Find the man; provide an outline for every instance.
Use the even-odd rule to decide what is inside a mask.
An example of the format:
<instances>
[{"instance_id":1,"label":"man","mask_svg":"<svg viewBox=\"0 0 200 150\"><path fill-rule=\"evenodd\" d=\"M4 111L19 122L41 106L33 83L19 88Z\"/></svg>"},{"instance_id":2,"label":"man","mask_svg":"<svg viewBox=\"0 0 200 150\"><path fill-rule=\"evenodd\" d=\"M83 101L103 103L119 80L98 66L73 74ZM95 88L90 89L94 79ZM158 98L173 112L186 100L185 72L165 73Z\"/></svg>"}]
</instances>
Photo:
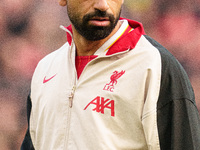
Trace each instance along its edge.
<instances>
[{"instance_id":1,"label":"man","mask_svg":"<svg viewBox=\"0 0 200 150\"><path fill-rule=\"evenodd\" d=\"M63 29L67 31L67 43L58 50L50 54L40 61L36 69L32 80L31 93L28 99L28 112L29 128L26 135L21 149L52 150L124 150L130 149L135 150L196 150L200 149L200 123L198 111L195 103L193 91L188 78L184 70L176 59L163 47L151 38L144 34L143 26L136 21L120 18L120 13L123 0L60 0L60 5L67 6L68 14L73 25Z\"/></svg>"}]
</instances>

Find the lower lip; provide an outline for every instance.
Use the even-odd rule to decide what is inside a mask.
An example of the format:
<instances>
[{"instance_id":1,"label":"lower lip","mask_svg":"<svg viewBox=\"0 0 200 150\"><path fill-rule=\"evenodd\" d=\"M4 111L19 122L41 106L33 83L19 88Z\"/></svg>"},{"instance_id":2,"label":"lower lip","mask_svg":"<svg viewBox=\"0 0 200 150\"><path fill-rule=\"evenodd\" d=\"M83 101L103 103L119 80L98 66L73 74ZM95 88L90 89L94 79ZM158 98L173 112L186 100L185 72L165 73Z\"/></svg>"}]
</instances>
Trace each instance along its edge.
<instances>
[{"instance_id":1,"label":"lower lip","mask_svg":"<svg viewBox=\"0 0 200 150\"><path fill-rule=\"evenodd\" d=\"M111 23L110 22L109 20L101 20L103 21L99 20L91 20L90 19L89 24L96 26L103 26L101 27L106 26L107 26Z\"/></svg>"}]
</instances>

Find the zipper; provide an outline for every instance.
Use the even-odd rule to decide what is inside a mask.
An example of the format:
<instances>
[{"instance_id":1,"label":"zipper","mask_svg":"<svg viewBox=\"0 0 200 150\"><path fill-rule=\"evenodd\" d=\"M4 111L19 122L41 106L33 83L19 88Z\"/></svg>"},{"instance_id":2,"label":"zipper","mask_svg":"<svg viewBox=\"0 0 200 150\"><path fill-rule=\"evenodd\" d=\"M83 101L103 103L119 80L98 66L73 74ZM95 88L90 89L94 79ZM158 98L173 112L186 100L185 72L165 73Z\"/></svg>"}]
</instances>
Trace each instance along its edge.
<instances>
[{"instance_id":1,"label":"zipper","mask_svg":"<svg viewBox=\"0 0 200 150\"><path fill-rule=\"evenodd\" d=\"M71 109L73 105L74 91L75 93L76 86L74 85L68 97L69 99L69 107L67 115L67 119L66 132L65 138L64 149L67 149L69 140L70 133L69 133L71 121Z\"/></svg>"},{"instance_id":2,"label":"zipper","mask_svg":"<svg viewBox=\"0 0 200 150\"><path fill-rule=\"evenodd\" d=\"M72 77L73 75L72 79L73 78L71 82L72 87L73 86L70 93L68 99L69 97L69 108L72 108L73 104L74 93L76 88L77 78L77 76L75 64L75 56L76 54L75 47L73 39L72 40L71 50L70 54L71 66L73 69L73 73Z\"/></svg>"}]
</instances>

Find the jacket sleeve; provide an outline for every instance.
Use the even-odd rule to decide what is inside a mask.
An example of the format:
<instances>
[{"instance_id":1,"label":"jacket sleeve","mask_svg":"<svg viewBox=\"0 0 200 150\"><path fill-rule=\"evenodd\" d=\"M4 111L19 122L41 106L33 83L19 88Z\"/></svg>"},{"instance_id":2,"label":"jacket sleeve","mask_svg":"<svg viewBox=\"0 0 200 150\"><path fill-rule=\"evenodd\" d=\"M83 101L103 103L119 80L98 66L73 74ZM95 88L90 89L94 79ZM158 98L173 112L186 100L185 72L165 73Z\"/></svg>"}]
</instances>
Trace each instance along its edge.
<instances>
[{"instance_id":1,"label":"jacket sleeve","mask_svg":"<svg viewBox=\"0 0 200 150\"><path fill-rule=\"evenodd\" d=\"M157 105L157 123L160 145L161 150L200 150L200 124L199 113L195 102L195 98L193 90L191 84L187 75L185 71L178 61L174 57L174 56L158 43L146 35L147 40L158 49L161 55L162 65L161 85L159 97Z\"/></svg>"},{"instance_id":2,"label":"jacket sleeve","mask_svg":"<svg viewBox=\"0 0 200 150\"><path fill-rule=\"evenodd\" d=\"M30 93L27 99L27 115L28 123L28 127L25 137L21 146L21 150L35 150L33 146L32 141L30 135L29 127L29 123L31 111L32 106L31 102Z\"/></svg>"}]
</instances>

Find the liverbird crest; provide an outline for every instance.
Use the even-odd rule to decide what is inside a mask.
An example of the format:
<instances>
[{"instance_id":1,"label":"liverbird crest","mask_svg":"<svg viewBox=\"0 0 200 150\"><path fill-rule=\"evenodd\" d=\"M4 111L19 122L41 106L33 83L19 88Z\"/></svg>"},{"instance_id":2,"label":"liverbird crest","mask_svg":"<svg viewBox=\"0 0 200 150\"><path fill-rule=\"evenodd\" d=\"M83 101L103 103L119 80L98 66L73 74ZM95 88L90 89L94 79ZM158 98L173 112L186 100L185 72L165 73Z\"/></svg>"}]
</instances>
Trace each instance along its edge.
<instances>
[{"instance_id":1,"label":"liverbird crest","mask_svg":"<svg viewBox=\"0 0 200 150\"><path fill-rule=\"evenodd\" d=\"M110 82L104 86L103 90L105 90L113 92L114 88L114 87L117 83L117 80L126 72L124 70L120 71L122 72L114 71L110 78Z\"/></svg>"}]
</instances>

